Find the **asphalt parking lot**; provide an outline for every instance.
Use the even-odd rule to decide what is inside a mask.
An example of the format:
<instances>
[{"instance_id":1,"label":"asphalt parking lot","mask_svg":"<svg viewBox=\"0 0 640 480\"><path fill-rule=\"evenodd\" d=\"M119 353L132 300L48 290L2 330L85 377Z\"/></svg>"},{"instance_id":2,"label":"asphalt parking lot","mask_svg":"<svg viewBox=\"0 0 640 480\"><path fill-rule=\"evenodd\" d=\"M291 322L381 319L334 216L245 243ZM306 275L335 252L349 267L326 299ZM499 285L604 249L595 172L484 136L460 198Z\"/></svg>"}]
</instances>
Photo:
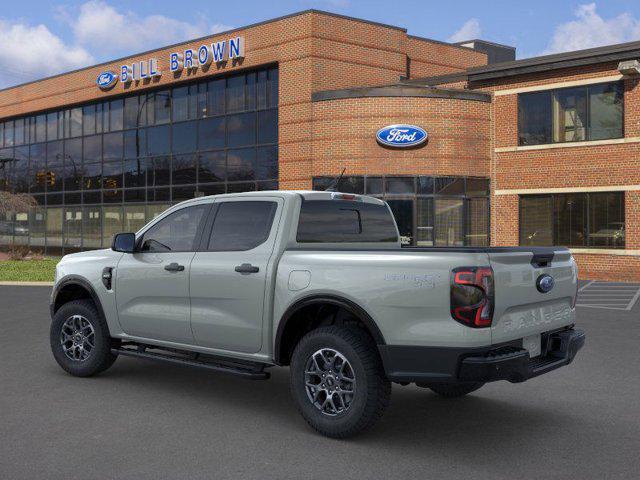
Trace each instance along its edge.
<instances>
[{"instance_id":1,"label":"asphalt parking lot","mask_svg":"<svg viewBox=\"0 0 640 480\"><path fill-rule=\"evenodd\" d=\"M48 348L48 287L1 287L0 292L0 359L0 479L163 479L230 478L269 479L305 478L360 479L413 478L570 479L637 478L640 467L640 304L626 311L579 306L579 325L587 331L587 343L573 365L522 384L494 383L465 398L448 401L420 388L394 386L392 405L376 428L363 436L346 441L328 440L312 432L294 409L288 393L288 370L275 368L270 382L250 381L208 372L121 357L105 375L87 379L73 378L62 371L53 360Z\"/></svg>"}]
</instances>

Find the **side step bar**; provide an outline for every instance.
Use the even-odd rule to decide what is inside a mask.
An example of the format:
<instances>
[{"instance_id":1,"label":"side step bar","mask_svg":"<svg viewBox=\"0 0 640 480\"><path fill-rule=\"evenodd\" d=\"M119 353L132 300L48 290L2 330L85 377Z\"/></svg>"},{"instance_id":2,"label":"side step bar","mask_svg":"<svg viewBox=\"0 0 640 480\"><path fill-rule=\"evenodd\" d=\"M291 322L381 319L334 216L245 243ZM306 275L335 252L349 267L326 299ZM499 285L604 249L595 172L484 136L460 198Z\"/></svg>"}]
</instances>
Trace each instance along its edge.
<instances>
[{"instance_id":1,"label":"side step bar","mask_svg":"<svg viewBox=\"0 0 640 480\"><path fill-rule=\"evenodd\" d=\"M187 352L171 351L180 355L176 355L156 352L149 352L146 348L155 349L158 347L133 344L127 344L116 348L112 348L111 352L115 354L160 361L177 365L202 368L222 373L234 375L253 380L265 380L270 378L270 373L265 371L264 372L265 364L257 363L252 364L248 362L244 363L232 360L224 360L209 356L196 353ZM128 345L135 348L127 348Z\"/></svg>"}]
</instances>

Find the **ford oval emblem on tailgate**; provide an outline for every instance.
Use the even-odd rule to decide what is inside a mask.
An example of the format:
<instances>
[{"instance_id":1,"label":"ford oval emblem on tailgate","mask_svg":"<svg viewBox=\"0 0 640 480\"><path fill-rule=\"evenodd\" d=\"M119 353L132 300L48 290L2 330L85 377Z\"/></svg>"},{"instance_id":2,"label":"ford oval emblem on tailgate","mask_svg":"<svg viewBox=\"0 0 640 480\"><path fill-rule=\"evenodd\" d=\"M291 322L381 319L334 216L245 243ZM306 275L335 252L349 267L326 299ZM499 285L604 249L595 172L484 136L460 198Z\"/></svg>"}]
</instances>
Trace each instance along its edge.
<instances>
[{"instance_id":1,"label":"ford oval emblem on tailgate","mask_svg":"<svg viewBox=\"0 0 640 480\"><path fill-rule=\"evenodd\" d=\"M555 282L553 277L547 274L544 274L539 276L536 282L536 286L538 290L542 293L548 293L553 289Z\"/></svg>"}]
</instances>

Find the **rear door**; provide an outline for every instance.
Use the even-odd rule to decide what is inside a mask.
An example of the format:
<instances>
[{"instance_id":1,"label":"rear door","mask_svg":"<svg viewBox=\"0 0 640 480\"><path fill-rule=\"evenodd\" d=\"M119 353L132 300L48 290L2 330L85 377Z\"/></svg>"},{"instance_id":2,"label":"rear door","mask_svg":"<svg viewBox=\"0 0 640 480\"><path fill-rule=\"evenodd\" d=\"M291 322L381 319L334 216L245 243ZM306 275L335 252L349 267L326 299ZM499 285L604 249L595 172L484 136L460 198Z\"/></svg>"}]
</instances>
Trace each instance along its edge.
<instances>
[{"instance_id":1,"label":"rear door","mask_svg":"<svg viewBox=\"0 0 640 480\"><path fill-rule=\"evenodd\" d=\"M488 255L494 272L495 288L495 308L492 329L492 343L506 342L515 339L526 338L531 348L532 357L539 353L536 344L537 334L572 324L575 320L575 312L573 304L577 289L577 271L574 260L567 249L546 249L489 250ZM551 282L553 287L545 292L545 287L549 287ZM547 279L543 281L547 277L552 277L552 282ZM540 282L546 284L538 288Z\"/></svg>"},{"instance_id":2,"label":"rear door","mask_svg":"<svg viewBox=\"0 0 640 480\"><path fill-rule=\"evenodd\" d=\"M196 343L201 346L241 352L256 353L262 348L263 306L268 269L273 251L284 200L274 197L253 197L216 200L209 237L204 239L202 250L195 254L191 271L191 324Z\"/></svg>"}]
</instances>

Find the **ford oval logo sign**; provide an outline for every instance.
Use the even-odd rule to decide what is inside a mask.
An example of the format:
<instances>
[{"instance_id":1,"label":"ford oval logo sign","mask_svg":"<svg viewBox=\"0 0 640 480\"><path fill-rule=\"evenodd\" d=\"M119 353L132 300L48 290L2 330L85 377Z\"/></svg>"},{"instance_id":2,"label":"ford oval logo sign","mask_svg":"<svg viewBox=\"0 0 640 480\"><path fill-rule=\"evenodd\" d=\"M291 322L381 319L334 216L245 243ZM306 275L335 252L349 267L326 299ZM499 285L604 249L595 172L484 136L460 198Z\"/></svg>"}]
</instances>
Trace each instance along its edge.
<instances>
[{"instance_id":1,"label":"ford oval logo sign","mask_svg":"<svg viewBox=\"0 0 640 480\"><path fill-rule=\"evenodd\" d=\"M555 282L553 277L547 274L544 274L539 276L536 282L536 286L538 290L542 293L548 293L553 289Z\"/></svg>"},{"instance_id":2,"label":"ford oval logo sign","mask_svg":"<svg viewBox=\"0 0 640 480\"><path fill-rule=\"evenodd\" d=\"M396 124L398 125L389 125L379 130L376 135L377 141L382 144L390 147L399 148L403 148L414 147L423 144L427 139L427 132L422 128L412 125Z\"/></svg>"},{"instance_id":3,"label":"ford oval logo sign","mask_svg":"<svg viewBox=\"0 0 640 480\"><path fill-rule=\"evenodd\" d=\"M117 75L110 71L106 71L97 76L96 82L97 86L102 90L106 90L112 87L116 83L118 78Z\"/></svg>"}]
</instances>

